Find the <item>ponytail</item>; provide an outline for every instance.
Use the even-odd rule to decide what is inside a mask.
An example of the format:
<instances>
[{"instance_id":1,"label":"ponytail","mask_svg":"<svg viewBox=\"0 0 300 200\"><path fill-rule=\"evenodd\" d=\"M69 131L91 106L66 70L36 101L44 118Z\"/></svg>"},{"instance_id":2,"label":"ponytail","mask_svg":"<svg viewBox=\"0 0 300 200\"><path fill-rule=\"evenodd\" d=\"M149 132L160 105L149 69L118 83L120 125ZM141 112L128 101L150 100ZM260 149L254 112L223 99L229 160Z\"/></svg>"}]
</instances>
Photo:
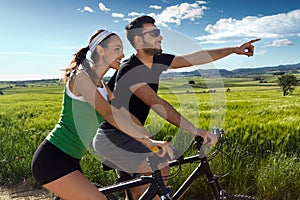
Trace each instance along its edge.
<instances>
[{"instance_id":1,"label":"ponytail","mask_svg":"<svg viewBox=\"0 0 300 200\"><path fill-rule=\"evenodd\" d=\"M78 69L79 65L83 63L83 62L86 58L87 52L89 51L89 47L88 46L83 48L79 49L75 54L74 53L72 59L68 68L65 69L64 79L64 83L65 82L69 79L70 75L73 71L75 74Z\"/></svg>"}]
</instances>

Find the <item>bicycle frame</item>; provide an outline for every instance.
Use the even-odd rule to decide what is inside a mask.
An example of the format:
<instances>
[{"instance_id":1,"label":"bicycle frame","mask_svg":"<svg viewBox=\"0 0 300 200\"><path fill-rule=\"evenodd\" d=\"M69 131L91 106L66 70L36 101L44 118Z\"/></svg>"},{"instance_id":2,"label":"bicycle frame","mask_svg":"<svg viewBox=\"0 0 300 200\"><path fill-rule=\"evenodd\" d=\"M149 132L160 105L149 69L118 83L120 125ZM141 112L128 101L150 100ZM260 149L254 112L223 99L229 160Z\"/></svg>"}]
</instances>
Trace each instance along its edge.
<instances>
[{"instance_id":1,"label":"bicycle frame","mask_svg":"<svg viewBox=\"0 0 300 200\"><path fill-rule=\"evenodd\" d=\"M223 190L219 182L217 177L213 174L210 168L208 160L203 151L202 146L202 137L195 137L196 144L199 154L194 156L186 157L182 157L176 160L168 162L170 167L171 167L183 164L192 163L200 161L199 165L197 166L191 174L176 192L170 197L168 193L162 179L160 171L157 167L158 162L157 156L153 157L149 157L149 163L153 171L152 176L142 176L136 179L124 182L119 183L111 186L107 186L99 189L102 193L107 194L113 193L119 191L126 190L136 186L147 184L151 184L150 186L144 193L140 198L140 200L149 200L153 199L157 194L164 200L172 199L175 200L182 198L183 196L191 186L194 181L201 176L205 175L212 190L216 200L220 200L225 194L225 190Z\"/></svg>"},{"instance_id":2,"label":"bicycle frame","mask_svg":"<svg viewBox=\"0 0 300 200\"><path fill-rule=\"evenodd\" d=\"M220 195L224 195L225 194L225 190L223 190L218 180L217 176L213 175L212 171L211 171L209 163L206 156L201 157L201 153L203 156L204 154L202 149L200 149L199 156L193 156L185 158L183 158L185 159L179 163L181 164L192 163L196 161L201 161L199 164L185 181L181 186L174 194L172 197L172 199L176 200L181 198L187 191L191 186L194 181L198 178L203 175L206 175L207 180L214 194L216 200L220 200ZM173 164L174 161L169 164L171 166L169 167L176 166L176 164Z\"/></svg>"}]
</instances>

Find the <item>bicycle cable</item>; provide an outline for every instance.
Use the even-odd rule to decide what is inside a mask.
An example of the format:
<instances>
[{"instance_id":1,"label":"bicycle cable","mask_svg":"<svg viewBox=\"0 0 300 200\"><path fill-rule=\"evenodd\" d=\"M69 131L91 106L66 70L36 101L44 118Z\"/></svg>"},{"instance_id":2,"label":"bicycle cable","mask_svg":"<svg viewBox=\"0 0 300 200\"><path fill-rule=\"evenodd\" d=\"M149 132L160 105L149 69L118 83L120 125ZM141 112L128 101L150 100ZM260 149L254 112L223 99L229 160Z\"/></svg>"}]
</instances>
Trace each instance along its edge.
<instances>
[{"instance_id":1,"label":"bicycle cable","mask_svg":"<svg viewBox=\"0 0 300 200\"><path fill-rule=\"evenodd\" d=\"M226 156L231 160L232 160L231 156L227 153L223 151L223 146L224 142L223 139L221 139L219 144L220 144L218 148L217 146L213 148L215 148L215 151L210 155L206 158L208 158L208 161L210 161L214 159L219 153L223 153L221 154ZM222 156L222 167L223 171L222 173L223 175L218 176L221 178L223 178L229 175L230 173L230 169L229 171L225 173L224 170L224 161Z\"/></svg>"},{"instance_id":2,"label":"bicycle cable","mask_svg":"<svg viewBox=\"0 0 300 200\"><path fill-rule=\"evenodd\" d=\"M170 180L176 177L177 176L179 175L177 174L181 174L182 170L181 164L179 164L178 167L178 169L173 173L167 176L162 176L163 180Z\"/></svg>"}]
</instances>

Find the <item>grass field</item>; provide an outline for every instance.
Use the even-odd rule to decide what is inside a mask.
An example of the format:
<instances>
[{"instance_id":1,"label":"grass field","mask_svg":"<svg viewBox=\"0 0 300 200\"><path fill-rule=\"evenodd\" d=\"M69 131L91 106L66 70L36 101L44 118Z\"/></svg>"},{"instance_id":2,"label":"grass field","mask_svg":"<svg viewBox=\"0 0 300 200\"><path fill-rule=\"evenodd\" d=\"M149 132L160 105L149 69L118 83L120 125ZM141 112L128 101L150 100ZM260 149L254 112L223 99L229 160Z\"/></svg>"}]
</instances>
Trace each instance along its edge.
<instances>
[{"instance_id":1,"label":"grass field","mask_svg":"<svg viewBox=\"0 0 300 200\"><path fill-rule=\"evenodd\" d=\"M212 160L212 167L219 176L229 173L220 180L232 193L246 193L262 199L278 200L287 199L295 200L300 199L300 161L299 157L300 147L300 90L298 86L293 94L284 97L276 83L276 77L265 77L266 83L260 83L252 78L201 79L197 78L162 80L159 95L168 101L188 119L201 128L210 129L214 126L224 127L225 133L223 140L223 151L227 154L221 154ZM59 118L62 98L63 86L59 85L38 86L33 85L29 87L15 87L4 90L0 98L0 139L1 143L0 154L0 185L12 185L24 180L36 184L31 176L30 165L33 153L44 138L54 126ZM187 145L191 140L185 133L161 119L151 112L147 122L147 128L159 139L171 139L174 146L181 146L183 138ZM88 153L81 162L85 173L90 180L104 184L114 183L115 175L111 172L103 172L99 162ZM211 196L204 179L199 179L193 186L187 194L186 199L196 198L200 194L205 199L210 199ZM171 187L175 190L192 169L193 166L183 166L183 173L170 180ZM185 155L194 153L190 146L185 145ZM187 83L191 80L195 80L195 86Z\"/></svg>"}]
</instances>

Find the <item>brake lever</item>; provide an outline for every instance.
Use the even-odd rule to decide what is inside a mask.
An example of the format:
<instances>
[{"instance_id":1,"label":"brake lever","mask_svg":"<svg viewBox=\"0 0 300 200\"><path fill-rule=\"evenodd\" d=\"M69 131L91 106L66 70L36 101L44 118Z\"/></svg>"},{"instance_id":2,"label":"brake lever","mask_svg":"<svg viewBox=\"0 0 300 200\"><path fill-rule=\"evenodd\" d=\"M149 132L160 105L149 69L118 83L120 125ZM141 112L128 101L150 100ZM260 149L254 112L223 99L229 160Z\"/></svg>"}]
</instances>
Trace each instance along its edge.
<instances>
[{"instance_id":1,"label":"brake lever","mask_svg":"<svg viewBox=\"0 0 300 200\"><path fill-rule=\"evenodd\" d=\"M224 130L222 128L214 127L213 128L213 134L217 136L219 140L220 139L221 139L224 133Z\"/></svg>"}]
</instances>

